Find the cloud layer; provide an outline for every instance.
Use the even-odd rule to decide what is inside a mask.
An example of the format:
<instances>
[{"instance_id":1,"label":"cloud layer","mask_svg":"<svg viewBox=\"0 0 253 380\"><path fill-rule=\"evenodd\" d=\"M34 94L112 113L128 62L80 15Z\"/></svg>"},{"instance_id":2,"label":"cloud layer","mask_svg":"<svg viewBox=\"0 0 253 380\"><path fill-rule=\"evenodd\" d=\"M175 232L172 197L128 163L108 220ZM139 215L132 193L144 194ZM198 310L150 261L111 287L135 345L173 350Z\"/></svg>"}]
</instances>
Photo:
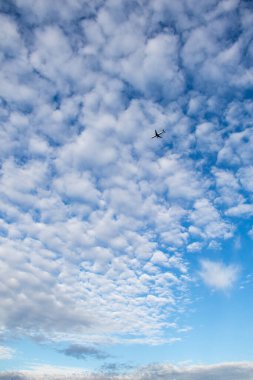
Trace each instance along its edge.
<instances>
[{"instance_id":1,"label":"cloud layer","mask_svg":"<svg viewBox=\"0 0 253 380\"><path fill-rule=\"evenodd\" d=\"M63 2L17 0L1 4L0 110L2 148L0 154L0 238L1 308L0 325L4 335L42 337L59 341L69 341L76 345L106 342L141 342L158 343L178 339L178 316L186 309L190 299L189 286L192 279L190 255L214 248L236 235L237 219L252 217L252 125L253 107L249 96L252 83L252 10L249 2L232 0L208 1L169 1L92 1L79 0ZM206 280L207 284L222 290L235 280L236 273L232 263L225 267L218 266L220 276ZM167 129L162 141L152 141L153 130ZM204 261L204 279L215 262Z\"/></svg>"},{"instance_id":2,"label":"cloud layer","mask_svg":"<svg viewBox=\"0 0 253 380\"><path fill-rule=\"evenodd\" d=\"M121 375L110 373L93 373L83 372L80 370L64 368L60 369L47 367L43 368L43 367L32 370L13 373L4 373L0 374L0 379L6 380L11 378L17 380L41 380L46 378L51 380L56 378L60 380L68 379L73 380L107 380L111 379L120 380L153 380L158 379L163 380L171 380L175 379L182 380L221 380L225 378L232 380L236 380L239 378L243 380L251 380L253 375L253 363L242 363L226 363L214 365L203 365L187 367L177 367L168 364L160 365L153 365L141 368L130 374Z\"/></svg>"}]
</instances>

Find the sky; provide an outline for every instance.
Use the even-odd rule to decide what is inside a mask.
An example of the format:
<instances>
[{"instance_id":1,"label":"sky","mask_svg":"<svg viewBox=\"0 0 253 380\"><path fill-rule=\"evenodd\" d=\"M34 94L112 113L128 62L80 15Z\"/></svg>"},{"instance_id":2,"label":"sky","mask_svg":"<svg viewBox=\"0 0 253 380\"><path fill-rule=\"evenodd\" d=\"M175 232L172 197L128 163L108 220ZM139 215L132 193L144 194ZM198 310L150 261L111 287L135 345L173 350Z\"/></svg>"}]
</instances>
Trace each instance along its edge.
<instances>
[{"instance_id":1,"label":"sky","mask_svg":"<svg viewBox=\"0 0 253 380\"><path fill-rule=\"evenodd\" d=\"M253 203L253 2L247 0L0 0L0 141L0 379L137 380L251 380L253 376L253 302ZM155 132L165 129L161 139L152 138Z\"/></svg>"}]
</instances>

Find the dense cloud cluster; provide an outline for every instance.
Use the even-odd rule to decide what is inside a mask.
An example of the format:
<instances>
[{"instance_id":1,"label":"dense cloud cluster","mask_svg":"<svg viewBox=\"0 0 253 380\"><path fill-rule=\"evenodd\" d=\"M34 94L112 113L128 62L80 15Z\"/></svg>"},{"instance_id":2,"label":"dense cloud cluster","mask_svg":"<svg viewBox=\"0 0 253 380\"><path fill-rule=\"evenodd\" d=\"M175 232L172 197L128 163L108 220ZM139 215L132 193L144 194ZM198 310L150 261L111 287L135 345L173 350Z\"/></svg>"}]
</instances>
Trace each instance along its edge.
<instances>
[{"instance_id":1,"label":"dense cloud cluster","mask_svg":"<svg viewBox=\"0 0 253 380\"><path fill-rule=\"evenodd\" d=\"M0 180L0 241L1 307L0 324L3 334L27 335L73 342L77 346L85 340L89 345L104 342L139 342L160 343L180 338L174 318L185 310L190 300L189 256L195 252L211 252L225 240L235 237L238 217L252 217L253 104L251 100L253 79L252 59L253 55L253 15L251 2L235 0L200 0L169 1L81 0L55 1L45 0L13 0L0 3L0 45L0 119L1 123ZM229 289L238 278L237 265L203 260L200 277L210 286L217 289ZM151 140L153 131L167 129L162 141ZM195 375L192 369L191 378L200 379L205 375ZM216 268L219 274L210 278L209 274ZM184 379L186 375L178 373L176 379Z\"/></svg>"},{"instance_id":2,"label":"dense cloud cluster","mask_svg":"<svg viewBox=\"0 0 253 380\"><path fill-rule=\"evenodd\" d=\"M187 366L178 367L171 365L152 365L138 369L128 374L119 374L112 372L105 373L105 372L96 373L82 372L81 370L64 368L60 369L56 369L52 367L44 368L43 367L28 371L24 371L13 373L12 372L0 374L0 380L9 380L10 378L14 380L42 380L46 379L53 380L57 379L62 380L68 379L69 380L158 380L213 380L221 380L225 379L234 380L240 379L247 380L251 380L253 375L253 364L245 362L246 363L226 363L218 365L211 365Z\"/></svg>"}]
</instances>

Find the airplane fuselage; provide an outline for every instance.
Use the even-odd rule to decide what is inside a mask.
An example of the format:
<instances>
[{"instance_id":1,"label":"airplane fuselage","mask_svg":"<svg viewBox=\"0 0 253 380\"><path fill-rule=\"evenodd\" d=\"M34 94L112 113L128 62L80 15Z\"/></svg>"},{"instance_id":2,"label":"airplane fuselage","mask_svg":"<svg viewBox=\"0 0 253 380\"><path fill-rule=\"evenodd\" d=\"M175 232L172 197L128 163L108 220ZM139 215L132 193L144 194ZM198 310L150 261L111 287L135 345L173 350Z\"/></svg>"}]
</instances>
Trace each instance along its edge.
<instances>
[{"instance_id":1,"label":"airplane fuselage","mask_svg":"<svg viewBox=\"0 0 253 380\"><path fill-rule=\"evenodd\" d=\"M162 138L161 135L166 132L165 131L164 128L161 132L157 132L157 130L155 130L155 135L151 138Z\"/></svg>"}]
</instances>

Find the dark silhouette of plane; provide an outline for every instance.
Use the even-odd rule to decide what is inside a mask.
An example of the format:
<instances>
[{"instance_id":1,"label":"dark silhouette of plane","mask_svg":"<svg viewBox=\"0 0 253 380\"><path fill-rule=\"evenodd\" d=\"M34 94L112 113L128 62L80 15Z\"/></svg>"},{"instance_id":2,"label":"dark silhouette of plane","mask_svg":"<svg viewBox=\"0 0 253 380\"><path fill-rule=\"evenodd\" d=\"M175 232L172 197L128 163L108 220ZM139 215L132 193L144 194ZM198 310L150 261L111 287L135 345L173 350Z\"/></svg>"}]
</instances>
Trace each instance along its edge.
<instances>
[{"instance_id":1,"label":"dark silhouette of plane","mask_svg":"<svg viewBox=\"0 0 253 380\"><path fill-rule=\"evenodd\" d=\"M161 135L161 134L165 133L165 132L164 128L161 132L157 132L157 130L155 130L155 135L151 138L162 138Z\"/></svg>"}]
</instances>

